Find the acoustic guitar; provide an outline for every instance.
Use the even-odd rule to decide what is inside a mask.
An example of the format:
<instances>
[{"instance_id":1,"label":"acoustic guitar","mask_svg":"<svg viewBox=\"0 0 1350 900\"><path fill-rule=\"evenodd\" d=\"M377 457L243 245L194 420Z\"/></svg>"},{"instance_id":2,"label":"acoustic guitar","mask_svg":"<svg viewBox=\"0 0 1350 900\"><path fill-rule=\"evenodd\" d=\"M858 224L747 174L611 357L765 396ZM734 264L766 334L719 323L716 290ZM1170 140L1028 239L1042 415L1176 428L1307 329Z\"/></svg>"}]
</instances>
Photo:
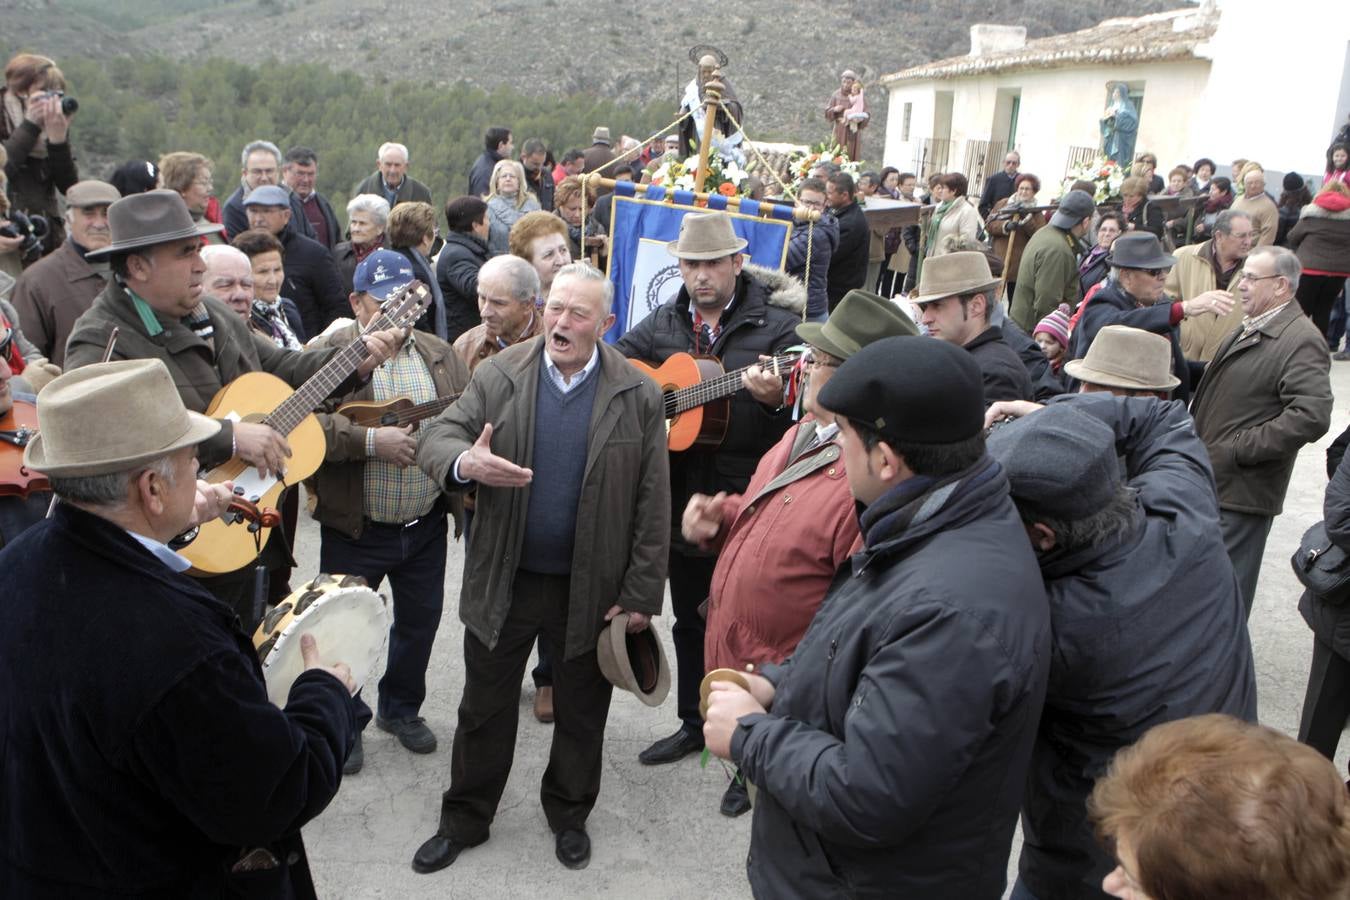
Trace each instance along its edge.
<instances>
[{"instance_id":1,"label":"acoustic guitar","mask_svg":"<svg viewBox=\"0 0 1350 900\"><path fill-rule=\"evenodd\" d=\"M630 358L629 363L656 381L664 393L668 450L678 452L694 447L716 448L724 440L730 419L730 396L743 387L741 376L750 366L727 372L715 357L676 353L659 366ZM796 351L780 353L769 360L757 364L786 380L801 353Z\"/></svg>"},{"instance_id":2,"label":"acoustic guitar","mask_svg":"<svg viewBox=\"0 0 1350 900\"><path fill-rule=\"evenodd\" d=\"M233 481L235 495L261 508L276 507L283 489L312 475L323 462L327 448L322 428L313 413L333 391L353 373L369 354L361 337L376 331L413 326L432 298L426 286L415 281L393 293L353 343L338 352L294 392L283 380L264 372L245 373L220 390L205 413L212 418L268 424L287 439L292 452L283 475L260 476L258 469L235 457L199 477L211 483ZM257 521L246 526L237 515L232 522L218 518L202 524L195 539L179 553L191 562L194 574L213 575L236 571L254 560L269 537L271 528Z\"/></svg>"},{"instance_id":3,"label":"acoustic guitar","mask_svg":"<svg viewBox=\"0 0 1350 900\"><path fill-rule=\"evenodd\" d=\"M421 420L436 416L454 403L462 395L456 394L416 404L410 398L403 396L380 402L370 401L354 401L341 405L337 411L356 425L367 428L412 425L414 432Z\"/></svg>"}]
</instances>

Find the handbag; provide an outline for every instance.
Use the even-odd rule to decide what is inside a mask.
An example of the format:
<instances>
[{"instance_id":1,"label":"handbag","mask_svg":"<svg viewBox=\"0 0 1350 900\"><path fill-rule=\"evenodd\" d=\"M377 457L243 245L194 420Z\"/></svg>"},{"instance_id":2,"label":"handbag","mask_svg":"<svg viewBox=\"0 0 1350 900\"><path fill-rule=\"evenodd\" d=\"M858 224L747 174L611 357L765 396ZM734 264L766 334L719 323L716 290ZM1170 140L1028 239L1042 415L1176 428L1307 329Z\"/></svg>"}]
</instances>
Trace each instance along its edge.
<instances>
[{"instance_id":1,"label":"handbag","mask_svg":"<svg viewBox=\"0 0 1350 900\"><path fill-rule=\"evenodd\" d=\"M1333 543L1327 534L1324 522L1319 521L1306 531L1297 550L1291 558L1291 564L1297 579L1314 595L1332 604L1341 604L1350 598L1350 559L1345 550Z\"/></svg>"}]
</instances>

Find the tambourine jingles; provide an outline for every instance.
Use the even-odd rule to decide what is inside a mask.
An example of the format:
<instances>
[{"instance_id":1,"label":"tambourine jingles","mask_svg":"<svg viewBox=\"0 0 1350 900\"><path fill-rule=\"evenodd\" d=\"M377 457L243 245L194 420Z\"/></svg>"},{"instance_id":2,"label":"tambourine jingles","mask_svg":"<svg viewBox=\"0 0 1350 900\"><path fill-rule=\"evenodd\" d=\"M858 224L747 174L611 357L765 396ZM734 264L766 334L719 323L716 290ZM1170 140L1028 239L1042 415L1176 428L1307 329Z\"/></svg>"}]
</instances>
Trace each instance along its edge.
<instances>
[{"instance_id":1,"label":"tambourine jingles","mask_svg":"<svg viewBox=\"0 0 1350 900\"><path fill-rule=\"evenodd\" d=\"M701 715L706 721L712 682L723 681L733 683L749 692L749 683L741 672L727 668L718 668L707 673L700 684L700 700L699 709Z\"/></svg>"},{"instance_id":2,"label":"tambourine jingles","mask_svg":"<svg viewBox=\"0 0 1350 900\"><path fill-rule=\"evenodd\" d=\"M284 707L291 687L304 669L300 648L300 635L313 634L322 659L326 665L342 662L349 666L357 689L362 688L377 664L388 640L389 612L387 599L368 587L362 577L321 574L291 594L266 615L254 635L253 642L261 660L269 698L277 707Z\"/></svg>"}]
</instances>

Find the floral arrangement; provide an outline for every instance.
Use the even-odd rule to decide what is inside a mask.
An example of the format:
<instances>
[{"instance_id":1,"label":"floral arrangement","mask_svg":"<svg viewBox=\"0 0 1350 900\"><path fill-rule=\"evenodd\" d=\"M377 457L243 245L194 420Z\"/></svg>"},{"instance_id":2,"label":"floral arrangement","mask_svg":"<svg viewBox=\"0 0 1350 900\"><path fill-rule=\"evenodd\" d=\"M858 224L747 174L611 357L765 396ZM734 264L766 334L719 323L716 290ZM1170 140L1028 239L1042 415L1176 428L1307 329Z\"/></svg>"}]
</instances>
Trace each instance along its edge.
<instances>
[{"instance_id":1,"label":"floral arrangement","mask_svg":"<svg viewBox=\"0 0 1350 900\"><path fill-rule=\"evenodd\" d=\"M832 163L840 167L840 170L851 175L856 180L861 170L861 164L850 159L845 151L836 143L831 142L827 144L823 143L814 147L807 153L794 155L789 161L787 174L792 180L792 186L794 194L802 181L806 179L813 168L821 163Z\"/></svg>"},{"instance_id":2,"label":"floral arrangement","mask_svg":"<svg viewBox=\"0 0 1350 900\"><path fill-rule=\"evenodd\" d=\"M726 160L713 152L709 157L703 190L709 193L719 193L725 196L745 196L749 190L749 174L734 161ZM698 155L693 155L682 161L676 160L664 163L656 169L650 183L677 190L693 190L698 163Z\"/></svg>"},{"instance_id":3,"label":"floral arrangement","mask_svg":"<svg viewBox=\"0 0 1350 900\"><path fill-rule=\"evenodd\" d=\"M1092 162L1081 165L1072 169L1067 173L1061 186L1060 197L1067 193L1075 181L1083 180L1090 181L1095 185L1094 200L1097 204L1119 199L1121 185L1127 176L1126 171L1116 162L1102 156Z\"/></svg>"}]
</instances>

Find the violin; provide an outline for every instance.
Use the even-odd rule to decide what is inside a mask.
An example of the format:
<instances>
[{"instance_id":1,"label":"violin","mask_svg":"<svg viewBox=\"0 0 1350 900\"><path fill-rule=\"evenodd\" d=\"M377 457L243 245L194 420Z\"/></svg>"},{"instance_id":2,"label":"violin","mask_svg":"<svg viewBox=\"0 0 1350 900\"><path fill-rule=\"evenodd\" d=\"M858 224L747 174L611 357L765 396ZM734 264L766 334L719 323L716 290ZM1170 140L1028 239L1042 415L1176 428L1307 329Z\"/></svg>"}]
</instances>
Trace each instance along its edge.
<instances>
[{"instance_id":1,"label":"violin","mask_svg":"<svg viewBox=\"0 0 1350 900\"><path fill-rule=\"evenodd\" d=\"M35 403L15 399L9 412L0 417L0 496L11 496L28 497L31 492L51 490L47 477L30 469L23 462L24 449L38 432L38 422Z\"/></svg>"}]
</instances>

